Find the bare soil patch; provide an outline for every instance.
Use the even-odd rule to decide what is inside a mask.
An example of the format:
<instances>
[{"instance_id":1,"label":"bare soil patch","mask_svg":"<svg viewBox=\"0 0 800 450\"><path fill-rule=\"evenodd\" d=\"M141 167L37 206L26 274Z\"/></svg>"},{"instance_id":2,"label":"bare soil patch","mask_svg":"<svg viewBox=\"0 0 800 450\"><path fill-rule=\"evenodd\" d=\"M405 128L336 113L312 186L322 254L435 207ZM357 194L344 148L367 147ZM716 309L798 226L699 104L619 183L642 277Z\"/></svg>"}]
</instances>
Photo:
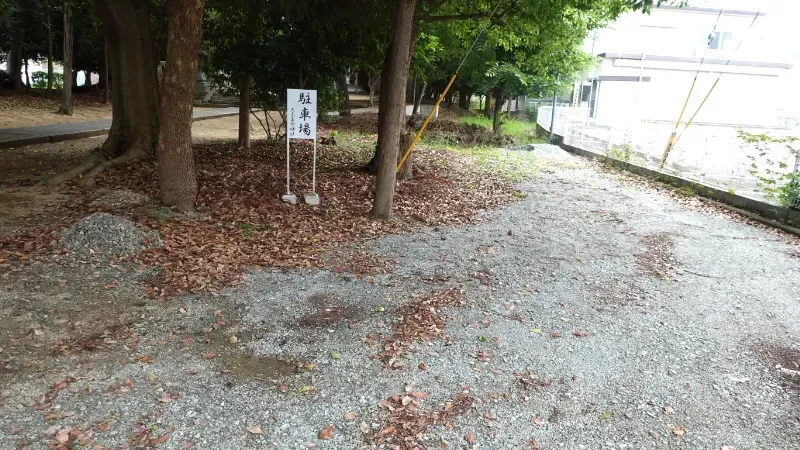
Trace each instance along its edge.
<instances>
[{"instance_id":1,"label":"bare soil patch","mask_svg":"<svg viewBox=\"0 0 800 450\"><path fill-rule=\"evenodd\" d=\"M0 93L0 128L13 128L62 123L79 122L107 119L111 119L112 111L111 103L103 104L101 94L89 93L73 93L74 114L70 116L55 113L59 106L59 95L47 100L42 96L33 94L5 91Z\"/></svg>"},{"instance_id":2,"label":"bare soil patch","mask_svg":"<svg viewBox=\"0 0 800 450\"><path fill-rule=\"evenodd\" d=\"M335 294L326 292L312 294L309 298L309 302L315 307L315 312L300 317L297 322L301 327L321 328L325 328L338 323L356 320L360 317L359 311L347 305L343 305L341 301L337 299Z\"/></svg>"},{"instance_id":3,"label":"bare soil patch","mask_svg":"<svg viewBox=\"0 0 800 450\"><path fill-rule=\"evenodd\" d=\"M641 242L645 245L645 250L636 255L636 261L640 267L645 273L665 279L669 279L676 266L676 260L672 252L674 245L674 239L667 233L658 233L641 236Z\"/></svg>"}]
</instances>

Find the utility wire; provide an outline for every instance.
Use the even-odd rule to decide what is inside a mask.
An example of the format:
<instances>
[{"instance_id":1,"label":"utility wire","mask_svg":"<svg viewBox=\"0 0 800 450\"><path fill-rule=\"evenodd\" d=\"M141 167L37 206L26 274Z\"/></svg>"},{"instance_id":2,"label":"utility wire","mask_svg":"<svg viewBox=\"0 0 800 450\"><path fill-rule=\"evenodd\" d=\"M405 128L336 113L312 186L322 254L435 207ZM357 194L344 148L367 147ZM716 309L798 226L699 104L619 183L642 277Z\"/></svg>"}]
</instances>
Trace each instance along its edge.
<instances>
[{"instance_id":1,"label":"utility wire","mask_svg":"<svg viewBox=\"0 0 800 450\"><path fill-rule=\"evenodd\" d=\"M488 26L485 26L480 29L478 34L467 51L455 72L451 77L447 85L443 91L413 139L402 158L398 162L396 168L396 172L399 172L408 157L414 148L428 124L455 80L460 70L471 52L474 48L482 34ZM490 15L488 17L486 21L488 25L496 12L502 0L498 0Z\"/></svg>"}]
</instances>

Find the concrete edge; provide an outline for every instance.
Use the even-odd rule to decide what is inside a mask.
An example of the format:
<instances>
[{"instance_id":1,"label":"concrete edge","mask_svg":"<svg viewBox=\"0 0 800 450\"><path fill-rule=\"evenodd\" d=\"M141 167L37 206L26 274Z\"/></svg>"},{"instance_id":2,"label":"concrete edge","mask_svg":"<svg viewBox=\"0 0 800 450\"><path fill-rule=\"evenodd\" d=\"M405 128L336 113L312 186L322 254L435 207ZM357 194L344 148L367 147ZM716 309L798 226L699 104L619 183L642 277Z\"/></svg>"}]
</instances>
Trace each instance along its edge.
<instances>
[{"instance_id":1,"label":"concrete edge","mask_svg":"<svg viewBox=\"0 0 800 450\"><path fill-rule=\"evenodd\" d=\"M610 166L616 167L679 188L689 188L707 202L716 205L792 234L800 236L800 211L795 210L744 197L731 192L703 185L697 182L613 158L603 154L583 149L564 143L562 136L554 135L553 143L568 152L598 160ZM542 136L549 133L537 124L537 130Z\"/></svg>"},{"instance_id":2,"label":"concrete edge","mask_svg":"<svg viewBox=\"0 0 800 450\"><path fill-rule=\"evenodd\" d=\"M54 135L30 137L4 141L0 141L0 149L19 147L47 143L59 142L63 141L80 139L104 135L109 133L110 128L100 128L102 129L89 130L71 133L67 133ZM204 116L193 118L193 122L220 118L238 115L238 112L231 112L221 114Z\"/></svg>"}]
</instances>

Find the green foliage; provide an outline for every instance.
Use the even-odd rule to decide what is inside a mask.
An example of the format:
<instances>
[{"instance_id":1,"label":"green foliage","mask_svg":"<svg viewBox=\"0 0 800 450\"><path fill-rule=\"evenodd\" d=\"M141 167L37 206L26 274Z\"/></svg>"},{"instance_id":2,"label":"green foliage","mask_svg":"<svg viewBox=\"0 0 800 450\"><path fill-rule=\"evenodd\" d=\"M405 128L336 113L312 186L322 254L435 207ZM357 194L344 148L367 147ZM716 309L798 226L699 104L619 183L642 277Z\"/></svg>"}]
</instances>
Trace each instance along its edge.
<instances>
[{"instance_id":1,"label":"green foliage","mask_svg":"<svg viewBox=\"0 0 800 450\"><path fill-rule=\"evenodd\" d=\"M48 76L47 72L42 71L38 71L31 74L31 85L35 88L46 89L48 82ZM61 89L63 86L63 74L58 72L53 72L53 89Z\"/></svg>"},{"instance_id":2,"label":"green foliage","mask_svg":"<svg viewBox=\"0 0 800 450\"><path fill-rule=\"evenodd\" d=\"M749 173L755 177L760 191L764 192L767 197L776 201L783 206L800 207L800 180L787 161L775 160L770 157L771 150L775 150L775 146L784 146L795 159L798 157L798 152L793 143L799 139L793 136L779 137L769 135L765 133L759 134L750 133L740 129L737 134L741 140L753 148L754 152L747 155L750 162Z\"/></svg>"},{"instance_id":3,"label":"green foliage","mask_svg":"<svg viewBox=\"0 0 800 450\"><path fill-rule=\"evenodd\" d=\"M632 153L632 149L628 143L624 143L617 145L613 145L612 148L605 152L606 156L614 159L626 162L631 162Z\"/></svg>"},{"instance_id":4,"label":"green foliage","mask_svg":"<svg viewBox=\"0 0 800 450\"><path fill-rule=\"evenodd\" d=\"M536 123L515 119L505 119L503 129L504 134L512 137L515 144L520 145L538 143L543 143L544 140L536 136ZM458 119L460 123L471 125L477 125L485 128L490 131L493 125L492 120L483 116L463 116Z\"/></svg>"}]
</instances>

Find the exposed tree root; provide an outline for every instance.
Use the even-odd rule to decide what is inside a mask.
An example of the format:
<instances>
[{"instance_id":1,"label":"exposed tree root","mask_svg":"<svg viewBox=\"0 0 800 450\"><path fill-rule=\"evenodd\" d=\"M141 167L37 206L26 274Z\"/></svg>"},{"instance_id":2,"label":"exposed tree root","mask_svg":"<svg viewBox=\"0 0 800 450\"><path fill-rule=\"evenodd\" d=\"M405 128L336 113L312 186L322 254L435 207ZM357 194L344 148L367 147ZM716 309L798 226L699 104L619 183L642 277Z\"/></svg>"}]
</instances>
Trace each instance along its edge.
<instances>
[{"instance_id":1,"label":"exposed tree root","mask_svg":"<svg viewBox=\"0 0 800 450\"><path fill-rule=\"evenodd\" d=\"M143 151L136 149L131 149L120 156L116 158L102 162L91 169L82 179L81 184L88 187L94 186L96 176L109 168L121 165L145 157L145 153Z\"/></svg>"},{"instance_id":2,"label":"exposed tree root","mask_svg":"<svg viewBox=\"0 0 800 450\"><path fill-rule=\"evenodd\" d=\"M97 149L93 154L88 157L86 161L75 167L38 184L39 186L46 185L50 187L60 185L77 177L84 175L81 179L81 185L88 187L94 186L96 176L109 168L121 165L145 157L146 153L138 147L133 147L118 157L111 159L107 159L103 156L101 148Z\"/></svg>"}]
</instances>

